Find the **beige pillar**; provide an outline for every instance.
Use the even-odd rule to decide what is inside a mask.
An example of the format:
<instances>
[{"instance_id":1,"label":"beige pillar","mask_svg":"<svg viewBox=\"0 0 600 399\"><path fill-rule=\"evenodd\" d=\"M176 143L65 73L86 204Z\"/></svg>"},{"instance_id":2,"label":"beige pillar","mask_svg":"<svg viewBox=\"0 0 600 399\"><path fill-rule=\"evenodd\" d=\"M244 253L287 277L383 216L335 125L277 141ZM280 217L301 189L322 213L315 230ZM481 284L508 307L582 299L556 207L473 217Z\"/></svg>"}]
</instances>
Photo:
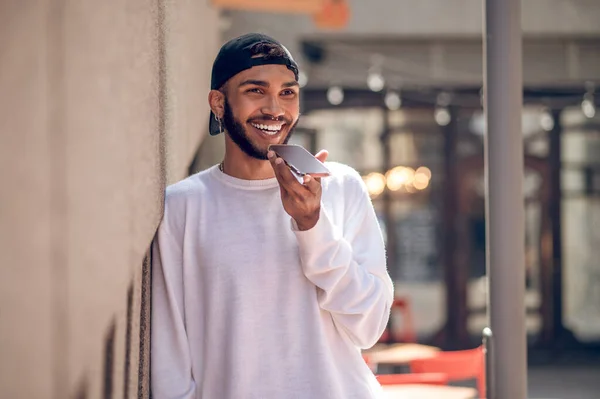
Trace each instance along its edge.
<instances>
[{"instance_id":1,"label":"beige pillar","mask_svg":"<svg viewBox=\"0 0 600 399\"><path fill-rule=\"evenodd\" d=\"M206 129L208 114L207 97L210 67L218 43L217 14L206 1L73 1L55 0L21 1L11 0L0 3L0 163L3 187L0 191L0 397L13 399L52 398L131 398L137 397L139 358L147 368L149 299L147 267L143 275L144 259L161 217L164 184L183 178ZM147 394L147 380L141 382Z\"/></svg>"}]
</instances>

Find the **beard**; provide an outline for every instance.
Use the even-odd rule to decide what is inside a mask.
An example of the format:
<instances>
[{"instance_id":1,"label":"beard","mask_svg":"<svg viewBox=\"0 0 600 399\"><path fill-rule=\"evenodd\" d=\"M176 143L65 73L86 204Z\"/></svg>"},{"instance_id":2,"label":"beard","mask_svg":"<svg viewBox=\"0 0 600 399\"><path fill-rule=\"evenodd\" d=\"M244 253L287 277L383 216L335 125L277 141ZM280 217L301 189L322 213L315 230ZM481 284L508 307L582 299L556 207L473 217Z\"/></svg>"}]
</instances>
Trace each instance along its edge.
<instances>
[{"instance_id":1,"label":"beard","mask_svg":"<svg viewBox=\"0 0 600 399\"><path fill-rule=\"evenodd\" d=\"M267 153L269 148L261 148L250 140L250 136L244 126L233 114L233 112L226 98L225 99L224 107L223 124L226 132L232 140L246 155L259 160L268 160ZM296 121L289 129L286 136L281 144L287 144L292 136L298 121ZM286 119L278 118L279 121L283 121L289 127L291 122ZM253 121L257 121L261 120L266 121L271 121L274 119L268 118L262 118L260 119L253 119Z\"/></svg>"}]
</instances>

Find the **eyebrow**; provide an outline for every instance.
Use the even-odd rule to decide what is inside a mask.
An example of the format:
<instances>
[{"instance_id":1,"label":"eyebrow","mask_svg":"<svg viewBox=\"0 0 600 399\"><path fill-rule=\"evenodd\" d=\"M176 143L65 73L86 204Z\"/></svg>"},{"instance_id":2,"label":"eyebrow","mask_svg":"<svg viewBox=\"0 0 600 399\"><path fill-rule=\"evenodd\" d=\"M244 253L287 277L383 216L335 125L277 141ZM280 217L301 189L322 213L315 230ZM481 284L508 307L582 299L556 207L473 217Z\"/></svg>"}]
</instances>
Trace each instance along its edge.
<instances>
[{"instance_id":1,"label":"eyebrow","mask_svg":"<svg viewBox=\"0 0 600 399\"><path fill-rule=\"evenodd\" d=\"M256 80L250 79L244 81L240 83L238 87L242 87L248 85L254 85L267 88L270 86L268 82L260 80ZM299 86L298 82L294 81L290 81L283 84L282 87L288 88L292 87Z\"/></svg>"},{"instance_id":2,"label":"eyebrow","mask_svg":"<svg viewBox=\"0 0 600 399\"><path fill-rule=\"evenodd\" d=\"M287 88L299 86L299 83L296 81L291 81L283 84L283 87Z\"/></svg>"}]
</instances>

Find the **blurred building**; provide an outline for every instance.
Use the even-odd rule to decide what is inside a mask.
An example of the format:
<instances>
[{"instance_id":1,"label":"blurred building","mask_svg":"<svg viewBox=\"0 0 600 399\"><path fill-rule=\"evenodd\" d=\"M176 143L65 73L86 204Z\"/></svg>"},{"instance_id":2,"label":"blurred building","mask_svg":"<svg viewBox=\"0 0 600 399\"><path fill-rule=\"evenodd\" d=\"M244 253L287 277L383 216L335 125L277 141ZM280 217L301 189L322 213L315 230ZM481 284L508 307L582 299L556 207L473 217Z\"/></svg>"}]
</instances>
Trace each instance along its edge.
<instances>
[{"instance_id":1,"label":"blurred building","mask_svg":"<svg viewBox=\"0 0 600 399\"><path fill-rule=\"evenodd\" d=\"M330 159L346 163L361 171L371 191L387 240L390 270L396 282L398 295L409 297L413 306L420 339L448 347L465 347L478 340L486 323L484 162L483 157L484 118L482 106L483 64L482 32L483 2L434 0L424 2L381 0L369 2L349 0L351 16L342 29L320 29L310 16L227 9L221 16L224 40L252 30L278 37L299 60L303 73L303 118L294 140L314 151L323 148L330 150ZM524 145L526 228L525 252L527 269L527 324L532 348L575 347L598 347L600 338L600 273L597 220L600 216L600 116L596 109L600 72L600 3L582 0L540 0L522 2L524 104L522 125ZM212 139L206 141L198 154L197 170L215 163L221 155Z\"/></svg>"},{"instance_id":2,"label":"blurred building","mask_svg":"<svg viewBox=\"0 0 600 399\"><path fill-rule=\"evenodd\" d=\"M0 167L4 182L0 200L0 398L148 398L149 351L149 247L160 220L164 186L220 161L223 151L222 138L206 138L210 68L219 44L243 32L258 31L278 37L296 55L303 71L303 117L294 140L312 150L328 148L332 159L350 164L365 176L387 240L390 270L396 282L398 295L410 297L420 340L448 347L467 347L485 325L485 242L483 152L481 2L458 0L407 1L403 0L349 1L350 19L339 29L318 28L310 15L215 8L227 0L65 2L60 0L27 2L11 0L0 3ZM600 118L596 109L600 72L600 2L582 0L528 0L523 2L525 108L523 114L525 181L528 328L532 347L592 347L600 344L600 233Z\"/></svg>"}]
</instances>

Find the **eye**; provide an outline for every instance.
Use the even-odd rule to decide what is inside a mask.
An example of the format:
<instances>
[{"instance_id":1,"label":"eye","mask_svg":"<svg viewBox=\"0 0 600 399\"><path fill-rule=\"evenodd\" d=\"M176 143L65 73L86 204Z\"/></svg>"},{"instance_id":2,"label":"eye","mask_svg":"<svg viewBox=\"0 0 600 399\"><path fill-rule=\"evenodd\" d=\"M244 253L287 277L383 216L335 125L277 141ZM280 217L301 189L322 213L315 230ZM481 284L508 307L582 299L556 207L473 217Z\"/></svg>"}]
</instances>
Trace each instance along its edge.
<instances>
[{"instance_id":1,"label":"eye","mask_svg":"<svg viewBox=\"0 0 600 399\"><path fill-rule=\"evenodd\" d=\"M287 90L283 90L282 93L283 96L292 96L296 95L296 92L294 90L290 89L285 89Z\"/></svg>"},{"instance_id":2,"label":"eye","mask_svg":"<svg viewBox=\"0 0 600 399\"><path fill-rule=\"evenodd\" d=\"M258 88L251 88L246 91L248 93L253 93L262 94L262 89Z\"/></svg>"}]
</instances>

